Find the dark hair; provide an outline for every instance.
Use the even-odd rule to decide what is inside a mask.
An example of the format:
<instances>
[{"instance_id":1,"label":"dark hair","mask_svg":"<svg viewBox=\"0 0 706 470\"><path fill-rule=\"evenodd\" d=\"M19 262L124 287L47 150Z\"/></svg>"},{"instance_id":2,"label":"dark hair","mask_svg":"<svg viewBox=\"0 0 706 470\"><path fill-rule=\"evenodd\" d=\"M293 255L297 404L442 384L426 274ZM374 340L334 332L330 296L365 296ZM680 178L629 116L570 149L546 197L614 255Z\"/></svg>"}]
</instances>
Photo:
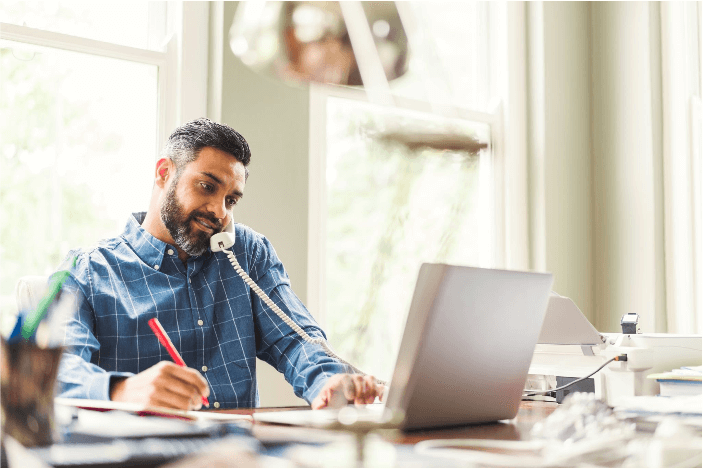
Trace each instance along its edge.
<instances>
[{"instance_id":1,"label":"dark hair","mask_svg":"<svg viewBox=\"0 0 706 470\"><path fill-rule=\"evenodd\" d=\"M169 138L162 152L162 157L171 159L177 167L177 175L181 173L185 165L196 160L200 151L206 147L212 147L230 154L246 167L249 163L251 155L249 146L244 137L228 125L216 123L206 118L199 118L176 128ZM245 167L246 180L249 172Z\"/></svg>"}]
</instances>

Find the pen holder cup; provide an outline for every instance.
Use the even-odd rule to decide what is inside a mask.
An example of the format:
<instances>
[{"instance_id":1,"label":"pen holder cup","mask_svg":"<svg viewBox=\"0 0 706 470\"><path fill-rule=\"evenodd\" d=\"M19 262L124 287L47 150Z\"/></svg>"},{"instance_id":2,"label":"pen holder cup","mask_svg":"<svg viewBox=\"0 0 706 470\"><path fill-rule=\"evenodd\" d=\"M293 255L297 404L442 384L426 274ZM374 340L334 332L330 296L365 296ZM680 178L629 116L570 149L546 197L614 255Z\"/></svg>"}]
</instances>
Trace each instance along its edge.
<instances>
[{"instance_id":1,"label":"pen holder cup","mask_svg":"<svg viewBox=\"0 0 706 470\"><path fill-rule=\"evenodd\" d=\"M54 400L56 379L63 348L41 348L31 342L23 340L10 345L4 338L0 338L0 402L2 410L2 427L3 435L8 434L26 447L51 445L54 419Z\"/></svg>"}]
</instances>

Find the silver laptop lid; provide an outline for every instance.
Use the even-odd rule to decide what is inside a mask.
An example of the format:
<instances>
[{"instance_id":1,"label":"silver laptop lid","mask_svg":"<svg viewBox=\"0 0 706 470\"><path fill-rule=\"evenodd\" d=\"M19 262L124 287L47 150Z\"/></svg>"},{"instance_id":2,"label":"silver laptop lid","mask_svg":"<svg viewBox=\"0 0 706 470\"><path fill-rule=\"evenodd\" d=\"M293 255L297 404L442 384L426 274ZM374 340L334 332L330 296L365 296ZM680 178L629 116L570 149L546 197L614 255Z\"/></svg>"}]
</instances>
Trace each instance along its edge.
<instances>
[{"instance_id":1,"label":"silver laptop lid","mask_svg":"<svg viewBox=\"0 0 706 470\"><path fill-rule=\"evenodd\" d=\"M552 282L552 274L508 271L425 263L421 267L385 407L405 412L402 429L409 429L486 422L512 418L516 415L536 342L540 331Z\"/></svg>"}]
</instances>

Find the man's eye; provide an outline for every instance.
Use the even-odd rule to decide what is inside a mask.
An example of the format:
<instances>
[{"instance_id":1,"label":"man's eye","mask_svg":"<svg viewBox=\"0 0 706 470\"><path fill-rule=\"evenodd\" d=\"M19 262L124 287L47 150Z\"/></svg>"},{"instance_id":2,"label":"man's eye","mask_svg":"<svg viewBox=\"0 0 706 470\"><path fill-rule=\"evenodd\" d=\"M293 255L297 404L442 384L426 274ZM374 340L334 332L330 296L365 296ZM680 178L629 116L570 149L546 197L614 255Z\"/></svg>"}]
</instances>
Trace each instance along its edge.
<instances>
[{"instance_id":1,"label":"man's eye","mask_svg":"<svg viewBox=\"0 0 706 470\"><path fill-rule=\"evenodd\" d=\"M234 199L231 199L227 200L228 205L231 207L235 206L237 203L238 202Z\"/></svg>"},{"instance_id":2,"label":"man's eye","mask_svg":"<svg viewBox=\"0 0 706 470\"><path fill-rule=\"evenodd\" d=\"M213 191L213 186L207 183L201 183L201 185L206 191L211 192Z\"/></svg>"}]
</instances>

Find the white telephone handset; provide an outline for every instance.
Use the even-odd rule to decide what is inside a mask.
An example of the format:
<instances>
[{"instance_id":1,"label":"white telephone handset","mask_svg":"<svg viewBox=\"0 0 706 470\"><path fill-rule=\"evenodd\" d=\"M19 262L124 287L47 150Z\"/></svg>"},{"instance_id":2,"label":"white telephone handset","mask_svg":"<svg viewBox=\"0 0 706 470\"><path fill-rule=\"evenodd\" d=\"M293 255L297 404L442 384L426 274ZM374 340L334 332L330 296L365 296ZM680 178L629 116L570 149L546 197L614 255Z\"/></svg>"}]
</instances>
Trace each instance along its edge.
<instances>
[{"instance_id":1,"label":"white telephone handset","mask_svg":"<svg viewBox=\"0 0 706 470\"><path fill-rule=\"evenodd\" d=\"M235 236L234 225L231 217L231 220L227 226L220 232L213 235L210 240L210 244L212 252L223 251L233 246L235 242Z\"/></svg>"},{"instance_id":2,"label":"white telephone handset","mask_svg":"<svg viewBox=\"0 0 706 470\"><path fill-rule=\"evenodd\" d=\"M244 281L260 298L276 314L305 341L312 344L316 344L322 347L327 355L341 362L349 367L356 373L365 374L361 371L334 353L323 338L313 338L309 335L280 309L259 287L240 266L234 254L228 248L232 247L235 243L235 233L232 218L230 222L223 231L212 236L210 240L211 250L214 252L223 251L227 256L234 269ZM378 380L379 384L386 385L386 382Z\"/></svg>"}]
</instances>

